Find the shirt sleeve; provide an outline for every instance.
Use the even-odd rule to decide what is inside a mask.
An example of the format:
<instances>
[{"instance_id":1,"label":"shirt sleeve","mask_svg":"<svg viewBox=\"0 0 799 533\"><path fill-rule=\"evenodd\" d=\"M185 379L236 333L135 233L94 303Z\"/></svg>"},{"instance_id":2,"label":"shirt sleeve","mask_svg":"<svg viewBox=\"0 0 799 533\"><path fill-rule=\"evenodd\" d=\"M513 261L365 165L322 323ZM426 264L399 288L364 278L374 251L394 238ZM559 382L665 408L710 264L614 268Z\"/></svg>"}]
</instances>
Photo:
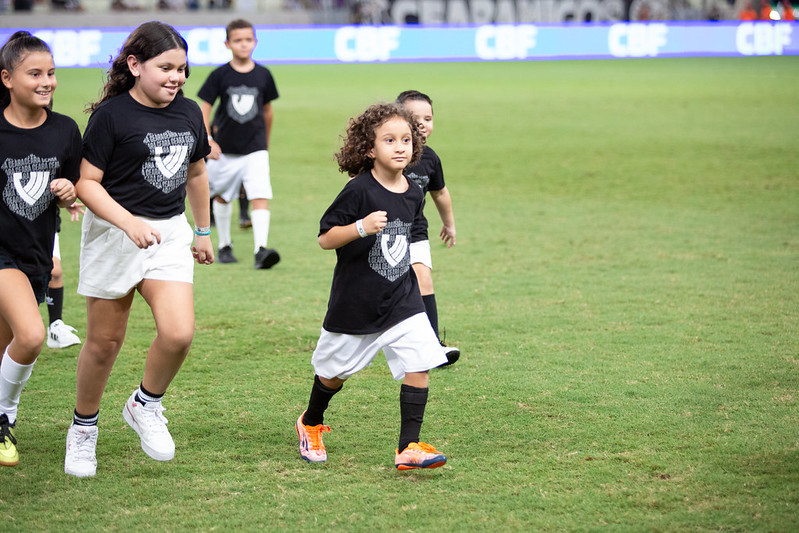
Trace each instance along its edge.
<instances>
[{"instance_id":1,"label":"shirt sleeve","mask_svg":"<svg viewBox=\"0 0 799 533\"><path fill-rule=\"evenodd\" d=\"M62 177L68 179L75 184L78 181L80 172L80 164L82 156L82 144L80 132L76 123L72 120L71 125L71 136L67 158L64 164Z\"/></svg>"},{"instance_id":2,"label":"shirt sleeve","mask_svg":"<svg viewBox=\"0 0 799 533\"><path fill-rule=\"evenodd\" d=\"M357 220L359 204L357 190L352 186L352 182L348 182L321 218L320 225L319 236L334 227L350 225Z\"/></svg>"},{"instance_id":3,"label":"shirt sleeve","mask_svg":"<svg viewBox=\"0 0 799 533\"><path fill-rule=\"evenodd\" d=\"M208 76L198 92L198 98L209 104L213 105L217 98L219 93L218 84L218 75L219 69L212 71Z\"/></svg>"},{"instance_id":4,"label":"shirt sleeve","mask_svg":"<svg viewBox=\"0 0 799 533\"><path fill-rule=\"evenodd\" d=\"M100 108L93 113L90 117L83 137L82 146L82 157L99 169L105 172L111 159L113 153L116 135L111 115L104 108Z\"/></svg>"}]
</instances>

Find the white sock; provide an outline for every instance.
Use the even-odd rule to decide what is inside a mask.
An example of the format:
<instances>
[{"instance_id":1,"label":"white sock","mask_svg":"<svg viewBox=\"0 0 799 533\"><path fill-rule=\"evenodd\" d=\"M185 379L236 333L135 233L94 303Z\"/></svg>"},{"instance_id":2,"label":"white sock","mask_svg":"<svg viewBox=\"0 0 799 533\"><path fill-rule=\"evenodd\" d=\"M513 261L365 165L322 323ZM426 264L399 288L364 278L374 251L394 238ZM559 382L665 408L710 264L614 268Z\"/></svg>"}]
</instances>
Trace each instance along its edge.
<instances>
[{"instance_id":1,"label":"white sock","mask_svg":"<svg viewBox=\"0 0 799 533\"><path fill-rule=\"evenodd\" d=\"M214 218L217 230L218 240L218 249L231 244L231 224L233 208L231 203L224 204L214 200L213 205Z\"/></svg>"},{"instance_id":2,"label":"white sock","mask_svg":"<svg viewBox=\"0 0 799 533\"><path fill-rule=\"evenodd\" d=\"M35 363L24 365L15 362L10 356L7 347L0 363L0 413L6 414L11 425L16 421L17 409L22 391L32 372L33 367Z\"/></svg>"},{"instance_id":3,"label":"white sock","mask_svg":"<svg viewBox=\"0 0 799 533\"><path fill-rule=\"evenodd\" d=\"M271 212L267 209L255 209L251 211L251 218L253 231L254 245L254 251L256 254L260 247L267 248Z\"/></svg>"}]
</instances>

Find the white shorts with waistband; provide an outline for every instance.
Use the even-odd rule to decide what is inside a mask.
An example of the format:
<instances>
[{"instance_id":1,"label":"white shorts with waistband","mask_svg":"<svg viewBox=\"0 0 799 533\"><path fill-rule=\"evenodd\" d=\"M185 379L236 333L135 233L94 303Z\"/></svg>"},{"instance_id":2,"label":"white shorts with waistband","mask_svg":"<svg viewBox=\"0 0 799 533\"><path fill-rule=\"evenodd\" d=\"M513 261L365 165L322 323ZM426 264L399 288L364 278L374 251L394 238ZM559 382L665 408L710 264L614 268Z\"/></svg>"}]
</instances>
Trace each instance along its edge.
<instances>
[{"instance_id":1,"label":"white shorts with waistband","mask_svg":"<svg viewBox=\"0 0 799 533\"><path fill-rule=\"evenodd\" d=\"M107 299L119 299L127 294L144 279L193 283L194 262L190 248L193 240L193 232L184 214L177 215L169 219L152 219L138 216L161 234L161 242L144 249L139 248L122 230L91 212L87 208L82 225L78 294L86 296Z\"/></svg>"},{"instance_id":2,"label":"white shorts with waistband","mask_svg":"<svg viewBox=\"0 0 799 533\"><path fill-rule=\"evenodd\" d=\"M438 340L425 313L419 313L380 333L364 335L355 335L329 332L323 328L312 358L312 364L317 375L327 379L337 378L346 379L368 366L382 348L394 380L401 380L407 372L424 372L447 362Z\"/></svg>"},{"instance_id":3,"label":"white shorts with waistband","mask_svg":"<svg viewBox=\"0 0 799 533\"><path fill-rule=\"evenodd\" d=\"M218 160L208 160L206 165L209 179L210 197L219 196L227 203L239 196L240 186L244 185L248 199L272 199L272 192L268 151L263 150L244 155L221 154Z\"/></svg>"}]
</instances>

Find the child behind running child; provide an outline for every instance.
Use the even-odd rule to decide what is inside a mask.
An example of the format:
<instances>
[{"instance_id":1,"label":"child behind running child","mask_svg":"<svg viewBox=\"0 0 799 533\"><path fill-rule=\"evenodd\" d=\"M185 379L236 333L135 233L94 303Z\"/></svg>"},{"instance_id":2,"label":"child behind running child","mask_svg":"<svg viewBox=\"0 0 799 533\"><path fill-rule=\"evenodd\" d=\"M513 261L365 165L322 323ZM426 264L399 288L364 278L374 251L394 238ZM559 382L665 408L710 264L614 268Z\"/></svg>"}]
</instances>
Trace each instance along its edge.
<instances>
[{"instance_id":1,"label":"child behind running child","mask_svg":"<svg viewBox=\"0 0 799 533\"><path fill-rule=\"evenodd\" d=\"M448 459L432 446L419 440L428 394L429 370L447 362L427 317L415 276L411 270L409 244L425 237L426 223L422 216L423 190L403 175L404 168L418 160L422 151L421 138L411 115L396 104L379 104L368 108L362 115L351 121L342 147L336 156L340 170L353 176L323 216L320 223L319 244L325 250L335 249L337 257L327 311L318 343L312 358L315 375L307 410L301 414L295 425L301 457L310 462L325 462L327 455L321 433L331 431L324 423L324 414L329 402L347 379L367 366L382 348L394 379L403 381L400 390L401 425L394 466L399 470L441 467Z\"/></svg>"},{"instance_id":2,"label":"child behind running child","mask_svg":"<svg viewBox=\"0 0 799 533\"><path fill-rule=\"evenodd\" d=\"M430 192L442 222L442 228L439 234L442 241L450 248L456 244L456 230L450 194L445 184L443 170L440 158L426 142L434 129L432 101L426 94L413 90L401 92L396 101L412 113L424 140L424 150L419 162L405 169L405 174L420 186L425 193ZM435 332L439 334L437 306L432 277L432 259L429 240L425 228L425 239L412 244L410 250L412 266L417 277L428 317ZM452 364L460 358L460 349L447 345L441 340L441 345L447 358L447 365Z\"/></svg>"},{"instance_id":3,"label":"child behind running child","mask_svg":"<svg viewBox=\"0 0 799 533\"><path fill-rule=\"evenodd\" d=\"M219 241L217 262L233 263L238 261L233 254L231 237L232 199L239 196L242 185L252 205L251 219L254 243L254 265L256 269L269 269L280 261L280 256L276 250L267 247L270 224L269 201L273 196L271 187L268 146L272 128L273 112L271 102L279 97L271 72L251 59L257 42L253 25L246 20L238 19L227 25L225 46L232 51L232 60L213 71L203 84L198 93L212 151L209 157L208 170L214 217ZM213 104L218 98L220 102L212 123L211 116Z\"/></svg>"},{"instance_id":4,"label":"child behind running child","mask_svg":"<svg viewBox=\"0 0 799 533\"><path fill-rule=\"evenodd\" d=\"M149 306L155 321L156 336L147 353L143 377L122 408L123 418L139 436L142 449L150 457L163 462L174 458L175 444L167 428L161 400L187 354L194 336L193 259L202 264L213 263L213 248L210 237L207 175L204 160L210 151L199 105L184 97L181 90L189 73L186 42L171 26L158 22L148 22L133 30L111 67L101 100L94 105L84 135L79 194L87 209L83 220L78 291L87 298L87 336L78 358L76 407L66 440L65 473L81 477L95 475L99 407L112 367L124 341L131 306L137 290ZM184 213L186 196L196 223L193 233Z\"/></svg>"},{"instance_id":5,"label":"child behind running child","mask_svg":"<svg viewBox=\"0 0 799 533\"><path fill-rule=\"evenodd\" d=\"M78 180L81 148L80 132L74 120L49 110L57 83L51 51L43 41L22 30L13 34L0 50L0 186L3 194L0 203L0 350L2 354L0 365L0 465L11 466L18 464L19 458L14 430L21 393L30 376L45 339L45 330L38 307L44 300L53 267L52 256L58 208L70 206L77 198L73 183Z\"/></svg>"}]
</instances>

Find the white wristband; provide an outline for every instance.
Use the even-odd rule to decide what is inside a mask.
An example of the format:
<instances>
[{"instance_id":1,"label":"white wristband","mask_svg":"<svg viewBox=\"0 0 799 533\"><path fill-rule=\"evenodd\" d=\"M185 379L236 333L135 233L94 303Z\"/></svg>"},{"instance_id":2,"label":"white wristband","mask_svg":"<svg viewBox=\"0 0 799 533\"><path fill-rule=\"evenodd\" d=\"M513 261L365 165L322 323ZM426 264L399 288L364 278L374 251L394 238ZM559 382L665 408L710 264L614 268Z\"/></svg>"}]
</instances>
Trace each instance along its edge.
<instances>
[{"instance_id":1,"label":"white wristband","mask_svg":"<svg viewBox=\"0 0 799 533\"><path fill-rule=\"evenodd\" d=\"M367 237L368 235L363 225L363 219L359 219L355 221L356 227L356 228L361 238Z\"/></svg>"}]
</instances>

